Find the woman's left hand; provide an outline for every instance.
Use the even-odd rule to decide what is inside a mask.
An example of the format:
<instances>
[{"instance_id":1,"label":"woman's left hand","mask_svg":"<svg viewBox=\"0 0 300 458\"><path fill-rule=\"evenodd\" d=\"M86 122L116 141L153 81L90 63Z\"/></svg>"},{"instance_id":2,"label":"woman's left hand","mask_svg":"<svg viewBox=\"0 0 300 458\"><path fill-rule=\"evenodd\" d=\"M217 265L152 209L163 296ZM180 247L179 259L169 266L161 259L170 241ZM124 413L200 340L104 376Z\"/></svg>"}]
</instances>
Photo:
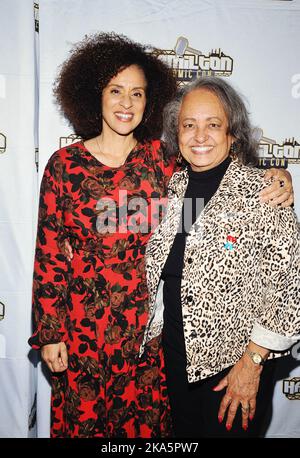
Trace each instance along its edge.
<instances>
[{"instance_id":1,"label":"woman's left hand","mask_svg":"<svg viewBox=\"0 0 300 458\"><path fill-rule=\"evenodd\" d=\"M256 398L259 386L260 376L262 370L262 366L257 366L253 364L245 354L233 367L227 375L214 389L214 391L220 391L227 387L226 392L221 402L218 414L218 418L220 423L222 422L228 408L226 427L228 431L231 429L238 408L242 408L242 426L245 431L248 427L248 418L253 419L256 408Z\"/></svg>"},{"instance_id":2,"label":"woman's left hand","mask_svg":"<svg viewBox=\"0 0 300 458\"><path fill-rule=\"evenodd\" d=\"M273 183L265 189L261 191L260 195L261 199L261 202L267 202L269 205L274 206L280 205L282 207L288 207L292 205L294 201L294 195L291 174L287 170L283 169L279 169L271 168L265 173L264 180L266 181L273 177Z\"/></svg>"}]
</instances>

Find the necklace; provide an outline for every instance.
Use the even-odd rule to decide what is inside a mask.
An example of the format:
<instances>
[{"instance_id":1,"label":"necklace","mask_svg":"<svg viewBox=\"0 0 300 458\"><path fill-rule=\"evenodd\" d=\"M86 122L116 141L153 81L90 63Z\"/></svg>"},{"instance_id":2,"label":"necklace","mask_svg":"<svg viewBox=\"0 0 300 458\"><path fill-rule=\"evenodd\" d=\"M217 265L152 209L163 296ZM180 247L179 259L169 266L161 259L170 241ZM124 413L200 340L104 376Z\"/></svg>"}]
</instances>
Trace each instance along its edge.
<instances>
[{"instance_id":1,"label":"necklace","mask_svg":"<svg viewBox=\"0 0 300 458\"><path fill-rule=\"evenodd\" d=\"M138 142L135 139L134 145L131 147L127 149L126 154L124 161L120 164L119 164L115 166L114 164L114 167L120 167L124 165L130 152L135 148ZM100 138L96 137L96 141L99 152L100 155L105 156L105 155L100 146L99 139Z\"/></svg>"}]
</instances>

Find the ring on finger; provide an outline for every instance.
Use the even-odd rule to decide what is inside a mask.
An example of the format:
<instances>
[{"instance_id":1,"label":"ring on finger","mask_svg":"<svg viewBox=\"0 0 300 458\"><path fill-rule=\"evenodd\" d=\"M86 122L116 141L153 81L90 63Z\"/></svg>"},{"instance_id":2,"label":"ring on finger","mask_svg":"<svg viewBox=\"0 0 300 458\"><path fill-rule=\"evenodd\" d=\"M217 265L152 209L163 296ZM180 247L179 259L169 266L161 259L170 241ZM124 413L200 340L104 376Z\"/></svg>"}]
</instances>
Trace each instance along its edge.
<instances>
[{"instance_id":1,"label":"ring on finger","mask_svg":"<svg viewBox=\"0 0 300 458\"><path fill-rule=\"evenodd\" d=\"M285 181L283 180L281 180L279 181L280 187L284 187L285 185Z\"/></svg>"},{"instance_id":2,"label":"ring on finger","mask_svg":"<svg viewBox=\"0 0 300 458\"><path fill-rule=\"evenodd\" d=\"M245 413L249 413L250 409L249 404L247 407L241 406L242 412Z\"/></svg>"}]
</instances>

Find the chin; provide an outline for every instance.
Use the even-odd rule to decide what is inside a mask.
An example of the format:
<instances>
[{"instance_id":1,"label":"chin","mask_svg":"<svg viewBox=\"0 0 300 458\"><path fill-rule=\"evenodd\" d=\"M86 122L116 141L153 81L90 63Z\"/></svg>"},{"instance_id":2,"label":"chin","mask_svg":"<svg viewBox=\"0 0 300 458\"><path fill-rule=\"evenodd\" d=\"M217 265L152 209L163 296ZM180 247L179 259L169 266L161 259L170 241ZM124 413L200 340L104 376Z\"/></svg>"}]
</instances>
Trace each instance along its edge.
<instances>
[{"instance_id":1,"label":"chin","mask_svg":"<svg viewBox=\"0 0 300 458\"><path fill-rule=\"evenodd\" d=\"M213 166L212 162L210 161L199 161L197 162L192 162L190 163L192 167L198 167L196 168L202 167L200 168L205 167Z\"/></svg>"},{"instance_id":2,"label":"chin","mask_svg":"<svg viewBox=\"0 0 300 458\"><path fill-rule=\"evenodd\" d=\"M135 130L135 126L134 128L122 129L115 129L115 131L118 135L125 136L129 135Z\"/></svg>"}]
</instances>

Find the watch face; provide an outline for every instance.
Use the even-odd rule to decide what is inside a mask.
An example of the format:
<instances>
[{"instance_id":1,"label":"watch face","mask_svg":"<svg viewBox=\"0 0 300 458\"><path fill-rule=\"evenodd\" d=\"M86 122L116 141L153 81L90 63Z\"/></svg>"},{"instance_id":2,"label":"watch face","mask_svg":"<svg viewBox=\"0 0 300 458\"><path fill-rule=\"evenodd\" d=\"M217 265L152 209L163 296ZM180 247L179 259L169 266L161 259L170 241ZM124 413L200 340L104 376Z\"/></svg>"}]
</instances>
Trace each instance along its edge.
<instances>
[{"instance_id":1,"label":"watch face","mask_svg":"<svg viewBox=\"0 0 300 458\"><path fill-rule=\"evenodd\" d=\"M259 354L255 353L253 355L253 360L256 364L260 364L262 362L262 358Z\"/></svg>"}]
</instances>

